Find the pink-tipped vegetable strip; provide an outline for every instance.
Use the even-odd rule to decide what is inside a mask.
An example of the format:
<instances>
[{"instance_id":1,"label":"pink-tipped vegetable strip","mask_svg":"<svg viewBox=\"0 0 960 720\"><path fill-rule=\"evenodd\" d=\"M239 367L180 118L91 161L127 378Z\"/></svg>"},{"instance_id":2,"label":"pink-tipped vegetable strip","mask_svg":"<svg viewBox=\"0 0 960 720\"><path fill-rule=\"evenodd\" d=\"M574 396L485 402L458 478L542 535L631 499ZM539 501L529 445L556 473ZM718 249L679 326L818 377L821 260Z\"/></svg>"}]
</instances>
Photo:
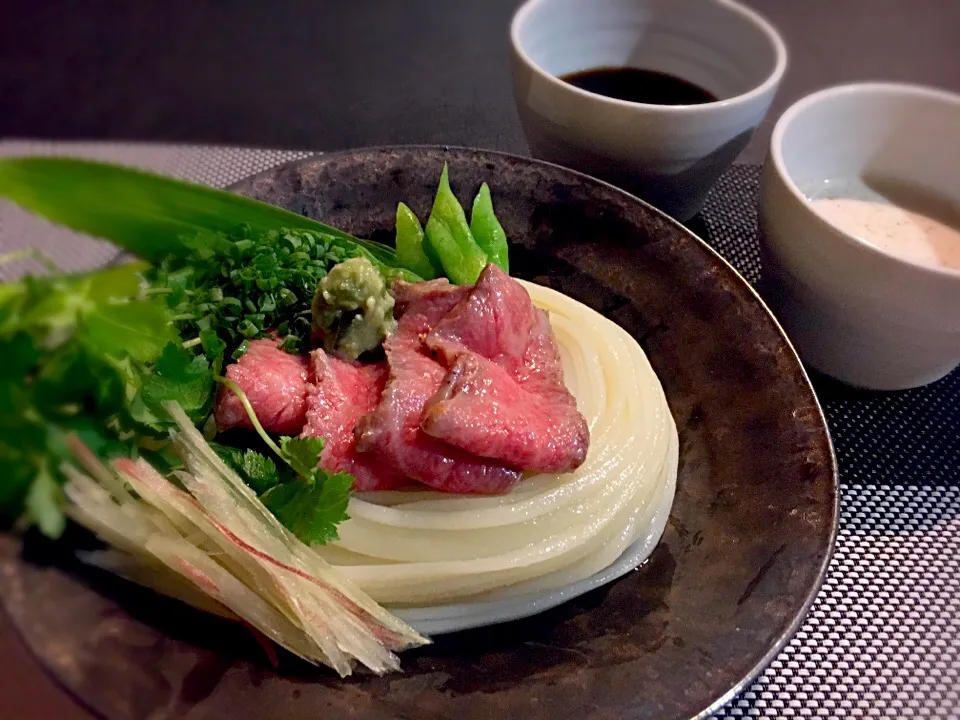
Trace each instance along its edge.
<instances>
[{"instance_id":1,"label":"pink-tipped vegetable strip","mask_svg":"<svg viewBox=\"0 0 960 720\"><path fill-rule=\"evenodd\" d=\"M177 405L167 407L179 427L171 436L187 469L176 474L184 491L143 460L117 459L112 469L105 466L75 437L69 447L86 472L66 466L68 513L116 549L91 556L91 561L146 586L180 599L203 610L238 619L252 629L309 662L327 664L343 676L350 674L355 661L380 674L399 667L395 651L429 642L404 623L383 609L283 527L243 482L215 453Z\"/></svg>"}]
</instances>

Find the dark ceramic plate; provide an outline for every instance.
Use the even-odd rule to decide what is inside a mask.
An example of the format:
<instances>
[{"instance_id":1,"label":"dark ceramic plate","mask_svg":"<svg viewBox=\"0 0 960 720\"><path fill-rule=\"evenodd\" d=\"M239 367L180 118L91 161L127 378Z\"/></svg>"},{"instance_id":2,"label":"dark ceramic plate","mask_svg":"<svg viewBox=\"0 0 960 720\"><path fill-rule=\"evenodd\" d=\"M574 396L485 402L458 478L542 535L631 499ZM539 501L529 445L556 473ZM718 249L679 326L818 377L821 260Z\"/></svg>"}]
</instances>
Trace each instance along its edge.
<instances>
[{"instance_id":1,"label":"dark ceramic plate","mask_svg":"<svg viewBox=\"0 0 960 720\"><path fill-rule=\"evenodd\" d=\"M435 645L403 655L403 674L380 678L362 674L344 681L283 656L274 670L243 631L118 581L80 568L60 544L52 549L27 541L24 558L14 538L0 540L0 584L7 609L32 648L59 679L94 709L111 720L184 718L385 719L550 718L637 718L664 720L704 717L763 669L798 626L822 580L836 530L837 484L829 437L816 399L797 357L774 319L744 281L704 244L678 224L625 193L568 170L522 158L465 149L387 148L333 154L292 164L240 182L235 190L316 217L358 235L390 241L397 201L407 201L422 218L427 214L442 164L448 161L456 191L468 198L483 180L491 182L499 216L512 240L513 273L560 290L601 311L631 332L646 350L662 382L680 431L680 464L676 499L664 539L645 565L612 584L538 616L508 624L440 637Z\"/></svg>"}]
</instances>

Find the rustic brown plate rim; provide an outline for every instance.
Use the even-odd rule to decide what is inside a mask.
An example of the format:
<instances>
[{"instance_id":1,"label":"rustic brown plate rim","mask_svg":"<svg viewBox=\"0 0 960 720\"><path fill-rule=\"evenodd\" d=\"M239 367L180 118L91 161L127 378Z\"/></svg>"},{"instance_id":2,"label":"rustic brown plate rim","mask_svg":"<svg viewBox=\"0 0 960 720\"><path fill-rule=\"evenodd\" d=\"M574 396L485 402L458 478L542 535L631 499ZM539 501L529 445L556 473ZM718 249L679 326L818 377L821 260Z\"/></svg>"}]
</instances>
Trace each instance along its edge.
<instances>
[{"instance_id":1,"label":"rustic brown plate rim","mask_svg":"<svg viewBox=\"0 0 960 720\"><path fill-rule=\"evenodd\" d=\"M738 694L751 682L760 675L799 630L823 584L834 553L839 523L840 503L838 466L833 442L822 406L799 355L785 330L767 303L739 271L707 242L682 223L644 200L608 182L573 169L543 160L500 151L453 145L414 144L410 145L380 145L313 153L303 158L287 162L262 172L251 175L228 185L226 189L232 190L255 178L272 174L281 168L294 167L312 159L326 159L398 151L452 151L496 156L528 164L556 169L575 177L588 180L643 206L702 247L732 275L736 278L741 289L754 298L766 313L788 348L814 401L820 423L830 450L830 472L834 485L832 516L827 550L801 606L792 621L754 666L726 692L690 720L702 720L711 716Z\"/></svg>"}]
</instances>

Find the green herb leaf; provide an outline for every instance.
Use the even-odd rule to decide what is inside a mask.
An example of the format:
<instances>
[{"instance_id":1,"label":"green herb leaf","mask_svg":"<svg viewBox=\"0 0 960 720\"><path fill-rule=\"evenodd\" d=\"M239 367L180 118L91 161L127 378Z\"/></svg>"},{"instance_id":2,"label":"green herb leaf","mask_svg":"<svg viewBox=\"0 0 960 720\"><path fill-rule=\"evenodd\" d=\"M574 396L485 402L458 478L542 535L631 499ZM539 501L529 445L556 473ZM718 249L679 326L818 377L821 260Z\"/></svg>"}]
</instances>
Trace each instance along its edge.
<instances>
[{"instance_id":1,"label":"green herb leaf","mask_svg":"<svg viewBox=\"0 0 960 720\"><path fill-rule=\"evenodd\" d=\"M273 460L259 453L249 449L244 452L241 467L243 476L249 485L260 495L276 485L280 483L280 476L276 465Z\"/></svg>"},{"instance_id":2,"label":"green herb leaf","mask_svg":"<svg viewBox=\"0 0 960 720\"><path fill-rule=\"evenodd\" d=\"M57 414L74 414L81 411L106 416L119 411L123 406L125 399L125 384L115 368L103 361L98 355L79 343L66 343L49 354L36 376L34 388L34 402L44 415Z\"/></svg>"},{"instance_id":3,"label":"green herb leaf","mask_svg":"<svg viewBox=\"0 0 960 720\"><path fill-rule=\"evenodd\" d=\"M210 446L227 466L235 471L239 471L242 466L243 454L243 450L239 448L211 441Z\"/></svg>"},{"instance_id":4,"label":"green herb leaf","mask_svg":"<svg viewBox=\"0 0 960 720\"><path fill-rule=\"evenodd\" d=\"M280 438L280 446L284 458L298 475L309 478L317 466L319 456L325 445L325 440L321 438L306 437L300 438L285 436Z\"/></svg>"},{"instance_id":5,"label":"green herb leaf","mask_svg":"<svg viewBox=\"0 0 960 720\"><path fill-rule=\"evenodd\" d=\"M142 275L148 269L149 265L143 262L131 262L121 265L113 266L94 272L75 277L76 291L81 293L96 303L113 300L122 300L138 296L143 282Z\"/></svg>"},{"instance_id":6,"label":"green herb leaf","mask_svg":"<svg viewBox=\"0 0 960 720\"><path fill-rule=\"evenodd\" d=\"M53 538L59 537L65 526L65 517L61 508L62 504L62 495L59 485L49 469L45 459L41 464L25 499L25 508L28 516L38 527L44 535Z\"/></svg>"},{"instance_id":7,"label":"green herb leaf","mask_svg":"<svg viewBox=\"0 0 960 720\"><path fill-rule=\"evenodd\" d=\"M159 417L167 417L162 405L169 401L177 402L188 416L195 421L201 421L208 413L212 403L214 382L209 363L205 356L200 355L194 356L175 343L170 343L165 346L156 362L153 374L144 376L142 390L143 400L146 407Z\"/></svg>"},{"instance_id":8,"label":"green herb leaf","mask_svg":"<svg viewBox=\"0 0 960 720\"><path fill-rule=\"evenodd\" d=\"M37 362L41 356L42 351L35 339L25 332L20 332L9 338L0 338L0 377L1 381L21 381L27 373Z\"/></svg>"},{"instance_id":9,"label":"green herb leaf","mask_svg":"<svg viewBox=\"0 0 960 720\"><path fill-rule=\"evenodd\" d=\"M0 304L0 333L10 334L22 329L34 334L41 331L53 333L53 345L69 336L82 316L103 307L109 307L119 301L137 297L140 292L141 274L146 266L141 263L132 263L93 272L71 275L37 277L27 276L22 281L0 286L0 296L6 299Z\"/></svg>"},{"instance_id":10,"label":"green herb leaf","mask_svg":"<svg viewBox=\"0 0 960 720\"><path fill-rule=\"evenodd\" d=\"M128 355L141 362L150 362L156 359L167 344L176 340L176 336L169 324L164 308L150 301L136 301L123 304L101 306L86 314L80 332L84 341L91 350L121 358Z\"/></svg>"},{"instance_id":11,"label":"green herb leaf","mask_svg":"<svg viewBox=\"0 0 960 720\"><path fill-rule=\"evenodd\" d=\"M348 517L346 512L350 489L354 481L353 477L344 473L328 474L319 469L314 469L310 478L304 478L275 486L262 495L261 500L283 525L293 532L300 540L308 544L322 544L338 538L336 526Z\"/></svg>"},{"instance_id":12,"label":"green herb leaf","mask_svg":"<svg viewBox=\"0 0 960 720\"><path fill-rule=\"evenodd\" d=\"M216 443L211 443L215 451L226 464L239 474L242 479L259 495L280 483L281 479L280 473L273 460L251 449L244 450L237 448Z\"/></svg>"},{"instance_id":13,"label":"green herb leaf","mask_svg":"<svg viewBox=\"0 0 960 720\"><path fill-rule=\"evenodd\" d=\"M20 516L38 525L43 532L55 537L64 527L58 463L72 459L65 440L70 432L78 434L100 457L134 454L138 448L130 401L138 397L144 366L157 358L165 345L176 337L163 306L142 297L142 264L135 263L90 273L25 278L0 292L0 449L0 514L8 521ZM20 470L3 472L8 465Z\"/></svg>"},{"instance_id":14,"label":"green herb leaf","mask_svg":"<svg viewBox=\"0 0 960 720\"><path fill-rule=\"evenodd\" d=\"M285 436L280 439L280 446L283 458L300 477L292 481L282 483L268 490L261 496L261 500L280 522L303 541L309 544L322 544L337 538L336 526L347 518L346 510L354 477L344 473L329 474L316 464L325 444L324 438L294 438Z\"/></svg>"}]
</instances>

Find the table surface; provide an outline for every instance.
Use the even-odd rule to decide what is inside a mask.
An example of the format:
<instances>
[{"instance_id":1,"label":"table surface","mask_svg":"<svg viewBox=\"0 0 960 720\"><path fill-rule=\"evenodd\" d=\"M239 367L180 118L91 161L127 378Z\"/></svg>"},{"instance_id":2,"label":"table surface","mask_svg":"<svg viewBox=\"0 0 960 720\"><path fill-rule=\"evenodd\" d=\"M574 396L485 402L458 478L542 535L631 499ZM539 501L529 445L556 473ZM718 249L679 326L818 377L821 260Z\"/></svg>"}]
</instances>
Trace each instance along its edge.
<instances>
[{"instance_id":1,"label":"table surface","mask_svg":"<svg viewBox=\"0 0 960 720\"><path fill-rule=\"evenodd\" d=\"M319 1L217 4L198 0L169 0L165 2L102 2L56 6L52 3L19 3L5 10L0 35L0 137L176 141L322 150L390 143L439 143L479 146L524 153L526 149L513 105L505 28L516 1L501 0L467 3L426 0ZM742 162L762 162L773 119L788 105L812 90L839 82L873 79L919 82L960 92L960 61L955 32L960 25L960 3L953 0L747 0L780 28L790 48L791 64L770 116L741 157ZM44 674L0 612L0 716L14 720L89 720L90 715Z\"/></svg>"}]
</instances>

